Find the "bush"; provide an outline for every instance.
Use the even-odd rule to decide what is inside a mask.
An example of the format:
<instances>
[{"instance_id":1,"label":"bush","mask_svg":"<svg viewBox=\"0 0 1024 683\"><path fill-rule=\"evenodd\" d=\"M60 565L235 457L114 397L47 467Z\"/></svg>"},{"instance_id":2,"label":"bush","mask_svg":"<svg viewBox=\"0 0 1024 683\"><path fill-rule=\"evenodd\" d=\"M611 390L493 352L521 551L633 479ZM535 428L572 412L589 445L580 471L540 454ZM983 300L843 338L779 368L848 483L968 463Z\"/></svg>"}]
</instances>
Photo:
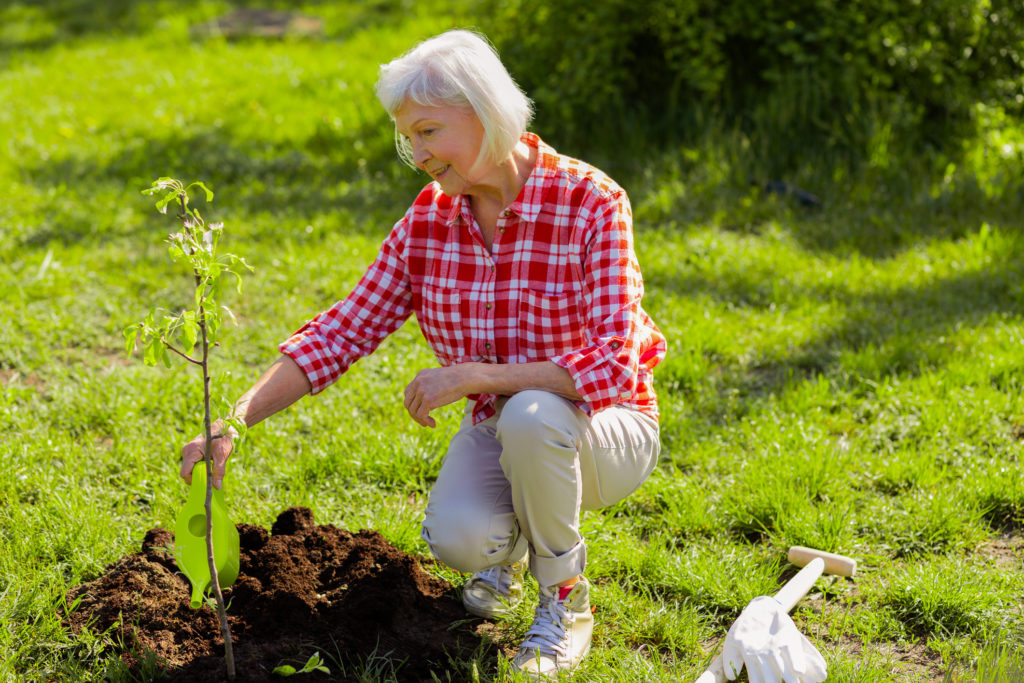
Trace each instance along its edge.
<instances>
[{"instance_id":1,"label":"bush","mask_svg":"<svg viewBox=\"0 0 1024 683\"><path fill-rule=\"evenodd\" d=\"M712 117L774 142L767 154L787 156L810 145L828 147L860 161L881 127L913 147L939 147L970 134L976 102L997 103L1018 115L1024 108L1021 73L1024 60L1024 8L1016 0L968 1L872 0L844 4L829 0L604 0L592 3L563 0L493 0L492 24L486 29L513 74L537 103L536 131L575 153L592 153L636 135L636 126L654 131L657 139L692 139Z\"/></svg>"}]
</instances>

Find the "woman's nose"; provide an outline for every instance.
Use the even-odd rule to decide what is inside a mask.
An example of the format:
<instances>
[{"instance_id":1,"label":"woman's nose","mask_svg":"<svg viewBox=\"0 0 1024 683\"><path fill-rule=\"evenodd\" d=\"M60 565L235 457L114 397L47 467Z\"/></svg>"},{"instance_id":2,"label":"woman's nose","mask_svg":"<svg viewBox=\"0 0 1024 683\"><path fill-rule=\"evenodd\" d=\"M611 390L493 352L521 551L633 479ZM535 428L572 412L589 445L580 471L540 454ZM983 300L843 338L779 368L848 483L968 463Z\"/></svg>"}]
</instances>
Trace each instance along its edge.
<instances>
[{"instance_id":1,"label":"woman's nose","mask_svg":"<svg viewBox=\"0 0 1024 683\"><path fill-rule=\"evenodd\" d=\"M412 143L413 149L413 160L416 165L422 167L425 162L431 157L425 146L414 142Z\"/></svg>"}]
</instances>

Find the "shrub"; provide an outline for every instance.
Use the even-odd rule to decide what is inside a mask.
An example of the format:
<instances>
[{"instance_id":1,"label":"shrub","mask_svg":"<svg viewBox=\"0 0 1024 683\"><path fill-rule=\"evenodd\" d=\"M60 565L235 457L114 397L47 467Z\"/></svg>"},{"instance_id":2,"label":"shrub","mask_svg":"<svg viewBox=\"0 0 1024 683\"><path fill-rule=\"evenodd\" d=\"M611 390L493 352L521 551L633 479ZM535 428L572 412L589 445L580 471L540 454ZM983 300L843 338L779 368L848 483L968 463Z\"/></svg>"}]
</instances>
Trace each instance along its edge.
<instances>
[{"instance_id":1,"label":"shrub","mask_svg":"<svg viewBox=\"0 0 1024 683\"><path fill-rule=\"evenodd\" d=\"M939 146L970 133L975 103L996 103L1020 114L1024 100L1021 75L1024 58L1024 8L1013 0L938 0L924 4L919 0L868 0L843 4L830 0L603 0L594 4L566 0L491 0L494 4L489 34L515 77L537 103L536 130L559 145L581 153L621 143L637 126L654 129L656 139L690 138L703 132L702 124L710 115L777 143L764 152L774 154L823 145L861 160L882 125L917 146Z\"/></svg>"}]
</instances>

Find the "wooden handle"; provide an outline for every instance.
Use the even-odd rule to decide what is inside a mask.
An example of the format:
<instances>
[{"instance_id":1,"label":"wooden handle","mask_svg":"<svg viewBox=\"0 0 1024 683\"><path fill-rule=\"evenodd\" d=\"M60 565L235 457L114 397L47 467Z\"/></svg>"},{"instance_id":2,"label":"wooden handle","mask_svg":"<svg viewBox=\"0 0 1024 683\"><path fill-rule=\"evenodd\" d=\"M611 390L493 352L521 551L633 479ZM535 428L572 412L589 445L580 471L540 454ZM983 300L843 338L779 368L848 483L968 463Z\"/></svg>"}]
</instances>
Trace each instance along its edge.
<instances>
[{"instance_id":1,"label":"wooden handle","mask_svg":"<svg viewBox=\"0 0 1024 683\"><path fill-rule=\"evenodd\" d=\"M856 569L856 560L848 557L800 546L794 546L789 549L788 558L789 562L803 568L776 593L775 597L788 613L806 595L822 573L826 573L850 577L854 576ZM714 659L705 672L694 683L725 683L724 664L720 653Z\"/></svg>"},{"instance_id":2,"label":"wooden handle","mask_svg":"<svg viewBox=\"0 0 1024 683\"><path fill-rule=\"evenodd\" d=\"M825 561L820 558L813 558L773 596L788 613L807 593L821 575L825 567ZM722 683L726 681L722 656L718 654L714 659L705 672L697 679L695 683Z\"/></svg>"},{"instance_id":3,"label":"wooden handle","mask_svg":"<svg viewBox=\"0 0 1024 683\"><path fill-rule=\"evenodd\" d=\"M793 577L773 596L782 606L786 612L791 611L796 604L805 596L824 571L825 563L821 558L814 558Z\"/></svg>"},{"instance_id":4,"label":"wooden handle","mask_svg":"<svg viewBox=\"0 0 1024 683\"><path fill-rule=\"evenodd\" d=\"M799 567L804 567L814 559L819 558L824 561L824 573L849 577L854 577L856 570L856 560L848 557L801 546L792 546L788 553L788 561Z\"/></svg>"}]
</instances>

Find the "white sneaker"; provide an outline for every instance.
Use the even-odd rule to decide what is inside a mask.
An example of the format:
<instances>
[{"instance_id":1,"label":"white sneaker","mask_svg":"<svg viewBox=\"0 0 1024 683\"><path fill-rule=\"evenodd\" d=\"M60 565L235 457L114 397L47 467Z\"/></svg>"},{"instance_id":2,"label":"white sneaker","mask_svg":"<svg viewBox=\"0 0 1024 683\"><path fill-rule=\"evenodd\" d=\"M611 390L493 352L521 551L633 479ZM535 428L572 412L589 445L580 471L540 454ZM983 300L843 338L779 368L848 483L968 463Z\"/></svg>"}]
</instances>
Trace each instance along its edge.
<instances>
[{"instance_id":1,"label":"white sneaker","mask_svg":"<svg viewBox=\"0 0 1024 683\"><path fill-rule=\"evenodd\" d=\"M523 598L523 581L526 565L525 556L522 560L506 565L499 565L475 574L464 585L462 598L465 608L473 615L485 618L495 618L507 616Z\"/></svg>"},{"instance_id":2,"label":"white sneaker","mask_svg":"<svg viewBox=\"0 0 1024 683\"><path fill-rule=\"evenodd\" d=\"M561 589L557 586L540 589L540 599L533 622L512 663L514 668L535 678L556 676L562 671L574 668L589 651L593 628L593 617L589 600L589 582L582 577L579 582L570 589Z\"/></svg>"}]
</instances>

